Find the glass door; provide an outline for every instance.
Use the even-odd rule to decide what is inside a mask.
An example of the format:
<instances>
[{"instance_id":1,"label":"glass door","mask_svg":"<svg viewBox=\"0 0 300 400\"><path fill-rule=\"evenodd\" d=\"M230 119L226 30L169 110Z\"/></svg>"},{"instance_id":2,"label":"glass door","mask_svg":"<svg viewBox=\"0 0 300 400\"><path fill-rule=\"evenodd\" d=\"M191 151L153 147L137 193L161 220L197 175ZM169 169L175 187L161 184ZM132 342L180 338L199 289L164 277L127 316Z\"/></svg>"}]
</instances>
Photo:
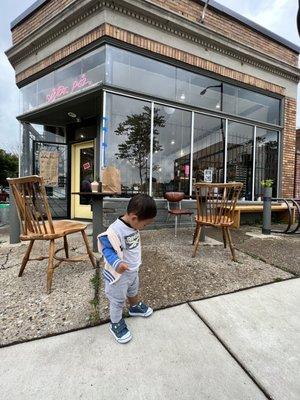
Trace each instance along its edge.
<instances>
[{"instance_id":1,"label":"glass door","mask_svg":"<svg viewBox=\"0 0 300 400\"><path fill-rule=\"evenodd\" d=\"M71 218L92 219L91 202L91 197L89 193L91 192L91 183L94 179L94 144L93 140L88 142L84 142L72 145L72 167L71 190L72 193L77 192L85 193L87 194L75 195L71 195Z\"/></svg>"}]
</instances>

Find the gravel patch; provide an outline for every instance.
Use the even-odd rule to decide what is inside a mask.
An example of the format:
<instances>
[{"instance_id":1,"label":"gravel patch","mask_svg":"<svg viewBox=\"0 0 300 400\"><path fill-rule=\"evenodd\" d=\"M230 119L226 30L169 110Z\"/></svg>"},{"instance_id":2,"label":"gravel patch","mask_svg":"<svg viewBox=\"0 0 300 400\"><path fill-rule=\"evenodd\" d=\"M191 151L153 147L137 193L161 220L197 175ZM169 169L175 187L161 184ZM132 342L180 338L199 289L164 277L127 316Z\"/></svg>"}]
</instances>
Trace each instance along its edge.
<instances>
[{"instance_id":1,"label":"gravel patch","mask_svg":"<svg viewBox=\"0 0 300 400\"><path fill-rule=\"evenodd\" d=\"M22 243L15 245L4 245L0 247L0 346L55 334L93 325L107 321L109 317L108 302L104 295L103 280L95 278L95 272L89 261L71 264L63 264L55 270L51 295L46 295L46 280L47 260L29 262L21 278L17 277L23 255L28 245ZM145 230L141 233L143 252L143 264L140 271L140 297L155 309L158 309L184 302L195 300L294 277L293 275L259 259L254 253L254 258L238 250L238 263L231 261L230 251L221 245L202 245L195 259L191 257L192 251L191 240L193 231L189 229L179 229L178 238L174 238L174 229ZM70 252L81 253L86 251L80 235L75 234L69 237ZM35 242L32 257L47 253L48 247L46 242ZM241 235L235 241L238 247L242 244L251 248L252 238L242 233L235 232L234 236ZM214 235L208 234L216 239L222 239Z\"/></svg>"},{"instance_id":2,"label":"gravel patch","mask_svg":"<svg viewBox=\"0 0 300 400\"><path fill-rule=\"evenodd\" d=\"M2 270L0 268L0 346L46 336L79 328L92 325L91 316L94 308L90 302L94 297L94 288L90 281L95 272L89 261L65 264L61 264L54 272L51 294L46 294L46 282L47 260L28 262L22 277L18 277L19 270L22 257L27 247L24 243L20 245L11 245L0 248ZM47 254L47 242L35 242L31 257ZM81 244L80 237L73 234L69 241L70 249L75 249L75 253L83 252L84 248ZM3 262L6 252L8 260Z\"/></svg>"},{"instance_id":3,"label":"gravel patch","mask_svg":"<svg viewBox=\"0 0 300 400\"><path fill-rule=\"evenodd\" d=\"M254 257L259 258L270 264L300 277L300 235L275 234L269 235L263 235L263 237L252 237L246 234L248 233L255 234L261 234L261 228L257 227L242 226L239 230L232 230L232 234L235 245L238 249L247 253ZM209 229L208 234L218 240L221 240L221 234L215 229Z\"/></svg>"},{"instance_id":4,"label":"gravel patch","mask_svg":"<svg viewBox=\"0 0 300 400\"><path fill-rule=\"evenodd\" d=\"M162 308L184 302L196 300L216 295L227 293L241 289L286 279L294 276L258 259L237 251L238 262L231 261L231 251L220 246L201 245L196 258L191 258L192 250L191 240L193 231L189 229L181 229L176 239L172 228L152 231L143 231L141 235L143 250L143 264L140 270L140 297L155 309ZM99 299L100 321L107 321L109 316L108 303L104 295L102 281L99 293Z\"/></svg>"}]
</instances>

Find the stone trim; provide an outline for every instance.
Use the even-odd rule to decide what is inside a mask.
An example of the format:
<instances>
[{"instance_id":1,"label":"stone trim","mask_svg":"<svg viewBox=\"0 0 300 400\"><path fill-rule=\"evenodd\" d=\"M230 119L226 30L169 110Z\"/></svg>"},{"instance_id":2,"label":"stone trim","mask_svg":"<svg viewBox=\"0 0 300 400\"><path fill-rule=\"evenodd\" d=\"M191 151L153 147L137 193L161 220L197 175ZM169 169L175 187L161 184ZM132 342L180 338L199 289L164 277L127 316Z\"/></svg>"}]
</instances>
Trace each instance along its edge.
<instances>
[{"instance_id":1,"label":"stone trim","mask_svg":"<svg viewBox=\"0 0 300 400\"><path fill-rule=\"evenodd\" d=\"M108 24L103 24L77 40L61 49L50 56L22 72L16 76L16 80L19 84L26 79L68 56L80 49L105 36L108 36L121 41L150 51L182 62L214 73L221 76L230 78L239 82L281 95L284 95L285 89L282 87L246 74L212 62L191 54L149 39L144 37Z\"/></svg>"}]
</instances>

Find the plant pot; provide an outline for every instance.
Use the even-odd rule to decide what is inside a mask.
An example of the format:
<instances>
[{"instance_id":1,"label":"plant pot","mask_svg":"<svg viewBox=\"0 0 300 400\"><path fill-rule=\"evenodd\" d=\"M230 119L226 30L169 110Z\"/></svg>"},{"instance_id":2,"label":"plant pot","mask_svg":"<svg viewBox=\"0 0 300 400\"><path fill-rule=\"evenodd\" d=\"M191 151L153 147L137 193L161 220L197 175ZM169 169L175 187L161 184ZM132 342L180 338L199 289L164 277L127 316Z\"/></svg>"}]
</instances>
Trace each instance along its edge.
<instances>
[{"instance_id":1,"label":"plant pot","mask_svg":"<svg viewBox=\"0 0 300 400\"><path fill-rule=\"evenodd\" d=\"M272 187L267 187L263 188L263 197L270 198L272 197Z\"/></svg>"}]
</instances>

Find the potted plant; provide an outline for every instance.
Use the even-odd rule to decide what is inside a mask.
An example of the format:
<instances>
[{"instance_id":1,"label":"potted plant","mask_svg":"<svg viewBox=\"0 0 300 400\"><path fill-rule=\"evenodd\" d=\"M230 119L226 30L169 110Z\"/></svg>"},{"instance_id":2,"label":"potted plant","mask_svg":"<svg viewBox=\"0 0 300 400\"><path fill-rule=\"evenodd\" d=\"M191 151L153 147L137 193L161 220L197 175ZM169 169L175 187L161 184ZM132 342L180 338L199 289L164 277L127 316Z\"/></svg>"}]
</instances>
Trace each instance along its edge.
<instances>
[{"instance_id":1,"label":"potted plant","mask_svg":"<svg viewBox=\"0 0 300 400\"><path fill-rule=\"evenodd\" d=\"M263 196L271 198L272 196L272 188L274 181L271 179L261 180L261 185L263 189Z\"/></svg>"}]
</instances>

